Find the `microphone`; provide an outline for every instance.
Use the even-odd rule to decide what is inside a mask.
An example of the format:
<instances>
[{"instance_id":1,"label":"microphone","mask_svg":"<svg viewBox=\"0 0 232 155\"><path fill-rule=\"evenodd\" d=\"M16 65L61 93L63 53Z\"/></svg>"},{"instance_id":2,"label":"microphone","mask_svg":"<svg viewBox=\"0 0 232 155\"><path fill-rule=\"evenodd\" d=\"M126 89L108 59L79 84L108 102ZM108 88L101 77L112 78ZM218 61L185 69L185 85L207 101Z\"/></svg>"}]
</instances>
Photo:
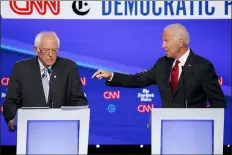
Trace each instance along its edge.
<instances>
[{"instance_id":1,"label":"microphone","mask_svg":"<svg viewBox=\"0 0 232 155\"><path fill-rule=\"evenodd\" d=\"M43 73L42 76L43 79L46 75L46 73Z\"/></svg>"},{"instance_id":2,"label":"microphone","mask_svg":"<svg viewBox=\"0 0 232 155\"><path fill-rule=\"evenodd\" d=\"M48 68L47 71L49 74L50 76L51 72L51 69ZM42 79L43 78L46 76L46 72L45 71L42 75Z\"/></svg>"},{"instance_id":3,"label":"microphone","mask_svg":"<svg viewBox=\"0 0 232 155\"><path fill-rule=\"evenodd\" d=\"M184 78L185 80L184 72L185 66L182 66L182 69L183 81L184 93L183 94L184 96L185 108L188 108L188 102L186 96L186 89L185 82Z\"/></svg>"}]
</instances>

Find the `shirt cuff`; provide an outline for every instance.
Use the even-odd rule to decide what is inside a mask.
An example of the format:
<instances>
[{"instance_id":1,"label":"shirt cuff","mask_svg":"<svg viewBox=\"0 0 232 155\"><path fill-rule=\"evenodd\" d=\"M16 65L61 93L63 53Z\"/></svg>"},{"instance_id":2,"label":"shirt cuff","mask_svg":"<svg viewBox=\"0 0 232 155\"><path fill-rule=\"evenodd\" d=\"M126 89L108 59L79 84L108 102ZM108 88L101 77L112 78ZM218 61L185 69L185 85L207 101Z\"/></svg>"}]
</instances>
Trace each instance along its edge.
<instances>
[{"instance_id":1,"label":"shirt cuff","mask_svg":"<svg viewBox=\"0 0 232 155\"><path fill-rule=\"evenodd\" d=\"M114 74L112 71L112 77L107 81L112 81Z\"/></svg>"}]
</instances>

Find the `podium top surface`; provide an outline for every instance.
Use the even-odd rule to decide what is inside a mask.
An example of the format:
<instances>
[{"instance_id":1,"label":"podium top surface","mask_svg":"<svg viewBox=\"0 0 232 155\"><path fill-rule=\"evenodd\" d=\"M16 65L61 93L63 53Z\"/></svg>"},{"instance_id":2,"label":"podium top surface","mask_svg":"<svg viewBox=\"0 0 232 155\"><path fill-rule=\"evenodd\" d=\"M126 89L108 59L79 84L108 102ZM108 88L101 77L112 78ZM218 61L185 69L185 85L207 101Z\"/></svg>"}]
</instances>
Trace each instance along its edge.
<instances>
[{"instance_id":1,"label":"podium top surface","mask_svg":"<svg viewBox=\"0 0 232 155\"><path fill-rule=\"evenodd\" d=\"M224 108L153 108L152 111L152 118L155 119L167 118L180 119L207 119L211 118L212 119L216 119L217 117L221 118L220 117L224 116Z\"/></svg>"},{"instance_id":2,"label":"podium top surface","mask_svg":"<svg viewBox=\"0 0 232 155\"><path fill-rule=\"evenodd\" d=\"M89 119L90 113L90 109L87 107L78 107L80 108L72 107L60 108L56 109L48 108L28 108L30 107L26 108L18 109L18 110L17 114L19 119L30 120L78 120Z\"/></svg>"},{"instance_id":3,"label":"podium top surface","mask_svg":"<svg viewBox=\"0 0 232 155\"><path fill-rule=\"evenodd\" d=\"M172 112L172 113L174 112L179 113L179 112L183 113L194 112L201 112L199 113L204 112L211 113L220 112L224 112L225 109L223 108L154 108L153 107L152 112Z\"/></svg>"},{"instance_id":4,"label":"podium top surface","mask_svg":"<svg viewBox=\"0 0 232 155\"><path fill-rule=\"evenodd\" d=\"M57 108L43 107L21 107L21 109L55 109L70 110L75 110L88 109L89 108L88 105L86 106L62 106L61 108Z\"/></svg>"}]
</instances>

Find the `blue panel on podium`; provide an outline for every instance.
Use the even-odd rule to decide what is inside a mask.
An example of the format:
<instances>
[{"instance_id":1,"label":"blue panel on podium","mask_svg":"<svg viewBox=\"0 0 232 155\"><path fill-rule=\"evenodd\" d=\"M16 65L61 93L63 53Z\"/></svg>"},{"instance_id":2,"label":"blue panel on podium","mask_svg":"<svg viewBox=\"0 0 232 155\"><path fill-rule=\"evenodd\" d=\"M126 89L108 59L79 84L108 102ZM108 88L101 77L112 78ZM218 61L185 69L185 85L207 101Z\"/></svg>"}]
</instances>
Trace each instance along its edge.
<instances>
[{"instance_id":1,"label":"blue panel on podium","mask_svg":"<svg viewBox=\"0 0 232 155\"><path fill-rule=\"evenodd\" d=\"M213 120L162 120L161 129L161 154L213 154L213 132L214 134L213 127L214 123Z\"/></svg>"},{"instance_id":2,"label":"blue panel on podium","mask_svg":"<svg viewBox=\"0 0 232 155\"><path fill-rule=\"evenodd\" d=\"M28 121L27 126L27 154L78 154L79 136L79 128L80 122L78 121L47 121L31 120L33 121Z\"/></svg>"}]
</instances>

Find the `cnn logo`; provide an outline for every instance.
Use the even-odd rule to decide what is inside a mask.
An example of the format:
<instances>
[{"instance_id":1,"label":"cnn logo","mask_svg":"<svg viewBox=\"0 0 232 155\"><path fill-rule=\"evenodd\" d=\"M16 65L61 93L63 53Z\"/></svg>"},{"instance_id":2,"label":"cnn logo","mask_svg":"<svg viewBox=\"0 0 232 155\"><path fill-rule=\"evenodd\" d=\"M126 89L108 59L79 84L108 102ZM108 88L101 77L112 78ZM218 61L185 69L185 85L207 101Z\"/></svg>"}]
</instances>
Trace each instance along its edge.
<instances>
[{"instance_id":1,"label":"cnn logo","mask_svg":"<svg viewBox=\"0 0 232 155\"><path fill-rule=\"evenodd\" d=\"M8 86L9 80L9 78L5 77L1 79L0 79L2 87L3 86Z\"/></svg>"},{"instance_id":2,"label":"cnn logo","mask_svg":"<svg viewBox=\"0 0 232 155\"><path fill-rule=\"evenodd\" d=\"M110 100L111 99L120 99L120 91L105 91L103 94L104 99Z\"/></svg>"},{"instance_id":3,"label":"cnn logo","mask_svg":"<svg viewBox=\"0 0 232 155\"><path fill-rule=\"evenodd\" d=\"M141 104L137 106L137 111L140 113L147 113L151 112L154 107L154 104Z\"/></svg>"},{"instance_id":4,"label":"cnn logo","mask_svg":"<svg viewBox=\"0 0 232 155\"><path fill-rule=\"evenodd\" d=\"M33 10L36 10L38 14L43 15L47 14L49 12L46 10L50 10L50 12L54 15L58 15L60 12L60 0L52 1L48 0L38 1L28 1L30 0L24 1L20 1L12 0L8 2L11 9L15 14L22 15L32 15L35 11Z\"/></svg>"},{"instance_id":5,"label":"cnn logo","mask_svg":"<svg viewBox=\"0 0 232 155\"><path fill-rule=\"evenodd\" d=\"M86 77L81 77L83 78L80 78L82 85L85 86L86 84Z\"/></svg>"}]
</instances>

